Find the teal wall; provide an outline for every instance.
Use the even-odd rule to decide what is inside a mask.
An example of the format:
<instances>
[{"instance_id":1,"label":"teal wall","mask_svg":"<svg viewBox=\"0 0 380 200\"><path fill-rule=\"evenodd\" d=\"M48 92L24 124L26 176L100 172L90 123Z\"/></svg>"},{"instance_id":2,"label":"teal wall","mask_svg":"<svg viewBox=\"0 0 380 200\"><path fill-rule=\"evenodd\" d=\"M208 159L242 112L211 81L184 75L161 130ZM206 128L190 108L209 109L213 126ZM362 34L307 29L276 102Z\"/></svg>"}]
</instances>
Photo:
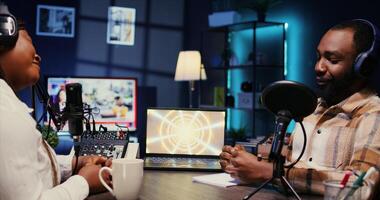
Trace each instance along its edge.
<instances>
[{"instance_id":1,"label":"teal wall","mask_svg":"<svg viewBox=\"0 0 380 200\"><path fill-rule=\"evenodd\" d=\"M289 5L284 5L273 8L267 15L266 21L286 23L286 30L284 64L284 75L285 79L301 82L313 87L314 74L313 70L314 64L314 55L309 53L314 51L316 39L313 34L308 34L310 31L310 27L308 22L304 15L305 10L301 9L293 8ZM252 48L252 30L247 31L247 30L231 34L231 38L232 48L238 61L243 63L247 61L248 55ZM229 116L227 128L237 128L252 123L252 114L245 111L233 109L229 109ZM230 82L229 86L231 93L236 94L240 89L240 83L247 80L247 74L242 70L231 70L229 73ZM267 42L276 38L281 38L278 34L282 32L273 28L259 28L257 32L258 49ZM252 11L246 11L240 12L241 21L249 21L256 20L256 13ZM260 114L256 112L256 121L262 120ZM272 59L273 55L267 56L267 59ZM248 130L247 135L252 135L248 132L253 132L253 130ZM253 134L256 135L261 135L266 133L258 133ZM294 124L288 129L292 130ZM267 131L269 130L261 129Z\"/></svg>"}]
</instances>

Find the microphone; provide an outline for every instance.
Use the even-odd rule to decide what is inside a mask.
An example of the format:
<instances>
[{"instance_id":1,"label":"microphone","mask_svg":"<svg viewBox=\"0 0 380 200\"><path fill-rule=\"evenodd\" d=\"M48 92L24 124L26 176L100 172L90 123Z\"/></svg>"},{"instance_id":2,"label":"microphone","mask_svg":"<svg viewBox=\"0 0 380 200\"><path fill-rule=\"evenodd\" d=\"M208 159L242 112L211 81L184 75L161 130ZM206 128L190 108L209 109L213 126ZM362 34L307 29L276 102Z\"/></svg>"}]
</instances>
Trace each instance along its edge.
<instances>
[{"instance_id":1,"label":"microphone","mask_svg":"<svg viewBox=\"0 0 380 200\"><path fill-rule=\"evenodd\" d=\"M64 112L65 117L68 121L69 131L72 137L73 138L75 151L77 152L76 147L79 148L80 139L83 132L83 123L84 113L83 109L82 92L82 88L81 84L77 83L71 83L65 85L67 99L66 100L66 106Z\"/></svg>"},{"instance_id":2,"label":"microphone","mask_svg":"<svg viewBox=\"0 0 380 200\"><path fill-rule=\"evenodd\" d=\"M275 131L270 154L268 159L275 159L282 155L281 153L286 130L292 118L297 122L301 122L303 118L311 114L315 109L317 105L317 96L311 89L304 85L300 83L292 81L285 80L281 80L273 83L264 89L261 97L261 101L264 107L271 112L276 115L275 127Z\"/></svg>"}]
</instances>

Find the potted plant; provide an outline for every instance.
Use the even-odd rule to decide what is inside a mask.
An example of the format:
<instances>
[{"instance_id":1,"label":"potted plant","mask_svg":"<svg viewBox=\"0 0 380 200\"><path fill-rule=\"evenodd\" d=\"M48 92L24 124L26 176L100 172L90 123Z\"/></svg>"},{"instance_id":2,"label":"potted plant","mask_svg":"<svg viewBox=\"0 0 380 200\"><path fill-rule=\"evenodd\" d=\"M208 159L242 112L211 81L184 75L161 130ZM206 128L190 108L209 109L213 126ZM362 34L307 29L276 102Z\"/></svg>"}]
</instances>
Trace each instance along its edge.
<instances>
[{"instance_id":1,"label":"potted plant","mask_svg":"<svg viewBox=\"0 0 380 200\"><path fill-rule=\"evenodd\" d=\"M55 148L58 144L59 142L57 133L52 127L47 125L42 125L44 126L39 126L38 128L41 133L44 140L46 140L49 145L53 148Z\"/></svg>"},{"instance_id":2,"label":"potted plant","mask_svg":"<svg viewBox=\"0 0 380 200\"><path fill-rule=\"evenodd\" d=\"M257 15L257 21L262 22L264 22L266 17L266 13L268 10L269 9L278 4L282 1L279 0L243 0L238 3L237 4L237 9L250 9L256 11Z\"/></svg>"},{"instance_id":3,"label":"potted plant","mask_svg":"<svg viewBox=\"0 0 380 200\"><path fill-rule=\"evenodd\" d=\"M232 143L234 143L231 145L236 145L234 144L238 141L245 141L246 139L246 126L238 128L237 129L233 128L231 128L228 132L229 137L232 139Z\"/></svg>"}]
</instances>

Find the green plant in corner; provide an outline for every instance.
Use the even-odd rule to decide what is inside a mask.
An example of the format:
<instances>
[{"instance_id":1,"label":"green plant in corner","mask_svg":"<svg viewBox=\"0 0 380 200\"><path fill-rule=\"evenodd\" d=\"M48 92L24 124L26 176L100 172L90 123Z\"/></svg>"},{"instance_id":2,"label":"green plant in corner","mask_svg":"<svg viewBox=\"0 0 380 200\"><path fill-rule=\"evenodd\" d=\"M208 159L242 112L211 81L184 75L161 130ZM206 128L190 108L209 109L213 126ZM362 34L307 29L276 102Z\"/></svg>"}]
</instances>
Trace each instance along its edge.
<instances>
[{"instance_id":1,"label":"green plant in corner","mask_svg":"<svg viewBox=\"0 0 380 200\"><path fill-rule=\"evenodd\" d=\"M57 133L52 127L45 125L41 126L39 126L38 129L41 133L44 140L46 140L49 145L53 148L55 148L58 144L59 142Z\"/></svg>"},{"instance_id":2,"label":"green plant in corner","mask_svg":"<svg viewBox=\"0 0 380 200\"><path fill-rule=\"evenodd\" d=\"M245 126L235 129L236 128L231 128L228 132L229 137L231 137L233 141L234 144L237 141L244 141L246 138L246 132L247 126Z\"/></svg>"},{"instance_id":3,"label":"green plant in corner","mask_svg":"<svg viewBox=\"0 0 380 200\"><path fill-rule=\"evenodd\" d=\"M269 9L278 4L282 2L279 0L239 0L241 1L237 1L236 6L235 8L239 10L244 9L250 9L256 11L258 19L258 21L262 22L265 21L266 13L268 10Z\"/></svg>"}]
</instances>

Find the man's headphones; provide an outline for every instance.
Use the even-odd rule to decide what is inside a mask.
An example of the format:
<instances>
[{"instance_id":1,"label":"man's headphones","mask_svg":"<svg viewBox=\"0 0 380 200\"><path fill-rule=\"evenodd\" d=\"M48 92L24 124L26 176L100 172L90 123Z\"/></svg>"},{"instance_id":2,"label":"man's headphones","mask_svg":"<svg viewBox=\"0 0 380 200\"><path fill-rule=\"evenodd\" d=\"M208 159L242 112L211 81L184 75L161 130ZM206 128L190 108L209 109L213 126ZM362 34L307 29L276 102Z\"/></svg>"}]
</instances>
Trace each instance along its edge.
<instances>
[{"instance_id":1,"label":"man's headphones","mask_svg":"<svg viewBox=\"0 0 380 200\"><path fill-rule=\"evenodd\" d=\"M16 18L9 12L8 7L4 2L0 2L0 49L8 49L13 48L17 41L18 37L18 24Z\"/></svg>"},{"instance_id":2,"label":"man's headphones","mask_svg":"<svg viewBox=\"0 0 380 200\"><path fill-rule=\"evenodd\" d=\"M370 48L366 51L362 52L359 54L357 56L354 63L354 70L357 75L364 77L368 77L370 74L379 63L380 59L380 31L377 26L374 25L374 24L367 20L361 19L355 19L351 21L357 21L361 23L363 23L371 27L373 34L373 40Z\"/></svg>"}]
</instances>

